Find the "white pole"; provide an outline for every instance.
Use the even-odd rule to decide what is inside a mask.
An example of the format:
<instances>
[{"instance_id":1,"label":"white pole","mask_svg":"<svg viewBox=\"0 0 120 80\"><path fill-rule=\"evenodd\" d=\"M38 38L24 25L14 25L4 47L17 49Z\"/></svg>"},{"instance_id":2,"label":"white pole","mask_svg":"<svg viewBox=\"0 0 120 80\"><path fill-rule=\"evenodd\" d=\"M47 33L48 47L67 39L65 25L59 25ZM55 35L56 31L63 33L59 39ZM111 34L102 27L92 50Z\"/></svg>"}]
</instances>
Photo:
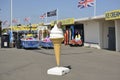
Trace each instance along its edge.
<instances>
[{"instance_id":1,"label":"white pole","mask_svg":"<svg viewBox=\"0 0 120 80\"><path fill-rule=\"evenodd\" d=\"M10 12L11 16L11 27L12 25L12 0L11 1L11 12L10 10L11 14ZM12 32L12 27L11 30Z\"/></svg>"},{"instance_id":2,"label":"white pole","mask_svg":"<svg viewBox=\"0 0 120 80\"><path fill-rule=\"evenodd\" d=\"M94 18L96 15L96 0L94 0Z\"/></svg>"},{"instance_id":3,"label":"white pole","mask_svg":"<svg viewBox=\"0 0 120 80\"><path fill-rule=\"evenodd\" d=\"M29 16L28 19L28 24L31 23L31 16Z\"/></svg>"},{"instance_id":4,"label":"white pole","mask_svg":"<svg viewBox=\"0 0 120 80\"><path fill-rule=\"evenodd\" d=\"M57 24L58 22L58 7L57 9Z\"/></svg>"},{"instance_id":5,"label":"white pole","mask_svg":"<svg viewBox=\"0 0 120 80\"><path fill-rule=\"evenodd\" d=\"M46 20L46 24L47 22L47 11L46 14L46 18L45 16Z\"/></svg>"},{"instance_id":6,"label":"white pole","mask_svg":"<svg viewBox=\"0 0 120 80\"><path fill-rule=\"evenodd\" d=\"M10 12L11 16L11 26L10 24L11 30L11 44L13 42L13 38L12 27L12 0L11 1L11 8Z\"/></svg>"},{"instance_id":7,"label":"white pole","mask_svg":"<svg viewBox=\"0 0 120 80\"><path fill-rule=\"evenodd\" d=\"M18 24L20 24L20 18L18 18Z\"/></svg>"}]
</instances>

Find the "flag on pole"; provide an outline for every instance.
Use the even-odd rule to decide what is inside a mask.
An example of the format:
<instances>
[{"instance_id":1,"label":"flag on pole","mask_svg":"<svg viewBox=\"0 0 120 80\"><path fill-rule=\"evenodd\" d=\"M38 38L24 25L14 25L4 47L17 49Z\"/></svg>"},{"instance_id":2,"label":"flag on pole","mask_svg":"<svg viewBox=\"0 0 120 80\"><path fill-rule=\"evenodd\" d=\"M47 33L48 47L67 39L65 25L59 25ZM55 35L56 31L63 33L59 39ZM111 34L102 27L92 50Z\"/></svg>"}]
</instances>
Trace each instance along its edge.
<instances>
[{"instance_id":1,"label":"flag on pole","mask_svg":"<svg viewBox=\"0 0 120 80\"><path fill-rule=\"evenodd\" d=\"M52 11L47 12L47 17L56 16L57 16L57 9Z\"/></svg>"},{"instance_id":2,"label":"flag on pole","mask_svg":"<svg viewBox=\"0 0 120 80\"><path fill-rule=\"evenodd\" d=\"M12 21L12 23L18 23L18 20L14 18Z\"/></svg>"},{"instance_id":3,"label":"flag on pole","mask_svg":"<svg viewBox=\"0 0 120 80\"><path fill-rule=\"evenodd\" d=\"M8 24L8 20L5 20L3 23L3 25L7 25Z\"/></svg>"},{"instance_id":4,"label":"flag on pole","mask_svg":"<svg viewBox=\"0 0 120 80\"><path fill-rule=\"evenodd\" d=\"M25 23L26 22L29 22L30 18L31 17L28 17L24 18Z\"/></svg>"},{"instance_id":5,"label":"flag on pole","mask_svg":"<svg viewBox=\"0 0 120 80\"><path fill-rule=\"evenodd\" d=\"M94 6L94 0L81 0L78 2L78 6L81 10L83 8L90 7Z\"/></svg>"},{"instance_id":6,"label":"flag on pole","mask_svg":"<svg viewBox=\"0 0 120 80\"><path fill-rule=\"evenodd\" d=\"M40 18L40 19L44 19L46 17L46 13L45 13L41 15Z\"/></svg>"}]
</instances>

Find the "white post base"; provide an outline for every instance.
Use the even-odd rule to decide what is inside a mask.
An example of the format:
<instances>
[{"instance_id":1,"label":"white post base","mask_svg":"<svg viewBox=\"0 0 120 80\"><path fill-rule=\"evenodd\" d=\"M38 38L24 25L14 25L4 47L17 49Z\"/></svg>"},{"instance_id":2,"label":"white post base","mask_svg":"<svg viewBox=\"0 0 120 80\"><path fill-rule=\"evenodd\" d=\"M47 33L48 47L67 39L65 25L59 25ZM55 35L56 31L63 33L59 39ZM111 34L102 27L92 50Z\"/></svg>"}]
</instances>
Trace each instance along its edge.
<instances>
[{"instance_id":1,"label":"white post base","mask_svg":"<svg viewBox=\"0 0 120 80\"><path fill-rule=\"evenodd\" d=\"M65 67L54 67L50 69L48 69L47 74L54 75L61 75L59 76L66 74L70 72L70 69Z\"/></svg>"}]
</instances>

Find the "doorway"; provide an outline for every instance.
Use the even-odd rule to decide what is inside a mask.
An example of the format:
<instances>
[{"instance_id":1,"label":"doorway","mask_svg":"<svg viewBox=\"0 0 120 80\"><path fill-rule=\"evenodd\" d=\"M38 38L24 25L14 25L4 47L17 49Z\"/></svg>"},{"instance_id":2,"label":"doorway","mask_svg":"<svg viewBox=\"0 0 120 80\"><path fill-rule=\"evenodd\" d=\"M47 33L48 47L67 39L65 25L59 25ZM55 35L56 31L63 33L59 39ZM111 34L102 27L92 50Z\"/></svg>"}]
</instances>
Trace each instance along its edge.
<instances>
[{"instance_id":1,"label":"doorway","mask_svg":"<svg viewBox=\"0 0 120 80\"><path fill-rule=\"evenodd\" d=\"M115 27L109 27L108 30L108 49L111 50L115 50L116 48L116 42L115 31Z\"/></svg>"}]
</instances>

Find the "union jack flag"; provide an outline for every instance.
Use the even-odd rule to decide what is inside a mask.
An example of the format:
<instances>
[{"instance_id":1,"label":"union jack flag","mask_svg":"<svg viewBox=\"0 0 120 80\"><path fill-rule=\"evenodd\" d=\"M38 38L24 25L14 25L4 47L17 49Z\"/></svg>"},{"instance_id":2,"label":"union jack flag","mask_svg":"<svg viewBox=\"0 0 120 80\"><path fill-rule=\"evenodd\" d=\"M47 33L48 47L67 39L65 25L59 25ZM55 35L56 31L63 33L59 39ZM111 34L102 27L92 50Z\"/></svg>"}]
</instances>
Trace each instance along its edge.
<instances>
[{"instance_id":1,"label":"union jack flag","mask_svg":"<svg viewBox=\"0 0 120 80\"><path fill-rule=\"evenodd\" d=\"M39 17L42 19L44 19L46 17L46 13L45 13Z\"/></svg>"},{"instance_id":2,"label":"union jack flag","mask_svg":"<svg viewBox=\"0 0 120 80\"><path fill-rule=\"evenodd\" d=\"M81 0L78 2L78 6L81 10L83 8L90 7L94 6L94 0Z\"/></svg>"},{"instance_id":3,"label":"union jack flag","mask_svg":"<svg viewBox=\"0 0 120 80\"><path fill-rule=\"evenodd\" d=\"M12 21L12 23L18 23L18 20L14 18Z\"/></svg>"},{"instance_id":4,"label":"union jack flag","mask_svg":"<svg viewBox=\"0 0 120 80\"><path fill-rule=\"evenodd\" d=\"M31 17L28 17L24 18L25 23L26 22L29 22L30 18Z\"/></svg>"},{"instance_id":5,"label":"union jack flag","mask_svg":"<svg viewBox=\"0 0 120 80\"><path fill-rule=\"evenodd\" d=\"M6 19L3 23L3 25L7 25L8 23L8 21Z\"/></svg>"}]
</instances>

